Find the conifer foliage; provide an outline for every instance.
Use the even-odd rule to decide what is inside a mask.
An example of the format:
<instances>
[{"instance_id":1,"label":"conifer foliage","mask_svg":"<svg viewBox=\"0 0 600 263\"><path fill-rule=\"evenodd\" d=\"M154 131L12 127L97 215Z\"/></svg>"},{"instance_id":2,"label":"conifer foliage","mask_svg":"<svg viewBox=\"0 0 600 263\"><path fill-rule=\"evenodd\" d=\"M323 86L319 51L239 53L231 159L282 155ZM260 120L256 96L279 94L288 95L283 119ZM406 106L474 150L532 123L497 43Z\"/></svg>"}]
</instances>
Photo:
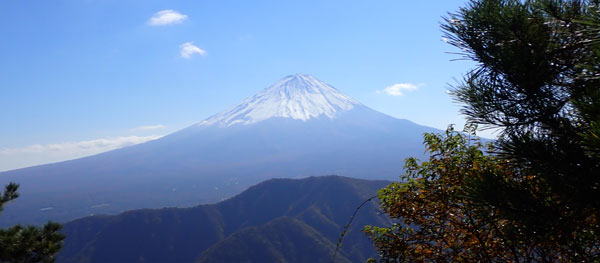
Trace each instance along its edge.
<instances>
[{"instance_id":1,"label":"conifer foliage","mask_svg":"<svg viewBox=\"0 0 600 263\"><path fill-rule=\"evenodd\" d=\"M477 67L467 74L453 92L456 99L465 105L463 111L470 123L486 128L498 128L501 134L486 156L476 144L469 144L462 135L451 131L444 136L426 135L426 143L431 156L429 161L420 163L410 159L407 163L407 182L394 184L381 191L382 206L390 215L404 221L392 228L366 228L383 256L383 261L399 262L410 261L448 262L453 261L508 262L592 262L600 260L600 17L597 1L573 0L474 0L454 14L450 14L443 26L449 43L461 49L463 58L477 62Z\"/></svg>"},{"instance_id":2,"label":"conifer foliage","mask_svg":"<svg viewBox=\"0 0 600 263\"><path fill-rule=\"evenodd\" d=\"M7 229L0 229L0 262L21 263L29 263L44 262L42 263L54 262L55 256L62 246L63 235L58 232L61 228L60 224L50 222L41 227L16 225ZM0 194L0 212L5 204L17 198L19 195L17 191L19 186L13 182L5 186L4 192Z\"/></svg>"}]
</instances>

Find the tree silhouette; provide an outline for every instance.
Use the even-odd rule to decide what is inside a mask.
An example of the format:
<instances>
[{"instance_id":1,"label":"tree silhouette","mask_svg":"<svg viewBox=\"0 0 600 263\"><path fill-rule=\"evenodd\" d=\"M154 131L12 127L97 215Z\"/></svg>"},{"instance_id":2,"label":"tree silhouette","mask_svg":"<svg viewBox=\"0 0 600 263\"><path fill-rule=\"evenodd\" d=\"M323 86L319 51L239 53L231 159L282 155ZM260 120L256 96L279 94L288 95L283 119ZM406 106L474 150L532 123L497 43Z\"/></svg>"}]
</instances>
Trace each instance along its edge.
<instances>
[{"instance_id":1,"label":"tree silhouette","mask_svg":"<svg viewBox=\"0 0 600 263\"><path fill-rule=\"evenodd\" d=\"M58 232L61 228L60 224L50 222L41 227L16 225L7 229L0 229L0 262L21 263L46 262L54 262L55 256L62 246L63 235ZM19 187L16 183L11 183L5 186L5 190L0 196L0 212L3 209L5 204L17 198L19 195L17 191Z\"/></svg>"},{"instance_id":2,"label":"tree silhouette","mask_svg":"<svg viewBox=\"0 0 600 263\"><path fill-rule=\"evenodd\" d=\"M599 1L571 0L476 0L448 17L443 27L448 42L462 50L462 57L478 64L453 91L455 98L465 105L463 111L470 123L485 128L498 128L501 134L484 159L464 159L465 146L448 147L442 155L436 145L454 142L457 135L425 139L432 156L429 161L420 164L412 160L408 162L409 181L383 191L380 197L385 211L405 221L394 228L368 229L385 259L397 259L413 247L406 247L407 240L424 240L421 251L408 258L417 261L447 261L464 252L483 262L579 262L600 260L600 24ZM450 223L438 225L443 231L427 230L441 216L448 216L463 228ZM423 191L423 198L405 196L404 189ZM458 209L450 215L439 208L440 204ZM412 213L400 214L401 205L414 208ZM443 192L447 187L458 190L457 197ZM500 249L513 258L504 258L492 252ZM478 237L469 242L465 241L465 237ZM455 171L451 167L461 167L460 173ZM485 159L487 166L477 163ZM395 200L399 196L404 196L405 200ZM470 223L464 224L465 217Z\"/></svg>"}]
</instances>

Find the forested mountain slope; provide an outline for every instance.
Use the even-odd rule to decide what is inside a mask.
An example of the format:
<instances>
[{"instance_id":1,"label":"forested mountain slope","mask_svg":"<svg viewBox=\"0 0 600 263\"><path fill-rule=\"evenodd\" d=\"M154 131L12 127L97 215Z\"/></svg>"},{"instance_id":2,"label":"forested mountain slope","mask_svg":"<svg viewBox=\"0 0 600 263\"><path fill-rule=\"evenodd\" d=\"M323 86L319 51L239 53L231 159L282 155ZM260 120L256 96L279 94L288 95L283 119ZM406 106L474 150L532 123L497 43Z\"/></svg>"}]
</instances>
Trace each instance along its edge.
<instances>
[{"instance_id":1,"label":"forested mountain slope","mask_svg":"<svg viewBox=\"0 0 600 263\"><path fill-rule=\"evenodd\" d=\"M343 226L347 223L357 207L389 182L364 180L335 176L326 176L301 179L273 179L259 184L228 200L212 205L202 205L190 208L174 208L135 210L112 216L92 216L67 223L63 231L67 237L65 245L58 258L58 262L251 262L331 262L331 257ZM365 224L386 225L391 221L379 213L374 203L368 203L358 214L345 239L337 262L358 262L374 255L375 251L361 229Z\"/></svg>"}]
</instances>

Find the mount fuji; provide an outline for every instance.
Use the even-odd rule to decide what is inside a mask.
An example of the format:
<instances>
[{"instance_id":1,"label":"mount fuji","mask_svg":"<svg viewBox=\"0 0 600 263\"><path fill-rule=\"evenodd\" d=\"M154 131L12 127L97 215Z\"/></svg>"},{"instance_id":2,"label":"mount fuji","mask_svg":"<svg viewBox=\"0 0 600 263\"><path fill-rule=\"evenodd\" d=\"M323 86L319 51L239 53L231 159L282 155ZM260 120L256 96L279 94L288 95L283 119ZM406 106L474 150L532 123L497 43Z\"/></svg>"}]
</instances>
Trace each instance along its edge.
<instances>
[{"instance_id":1,"label":"mount fuji","mask_svg":"<svg viewBox=\"0 0 600 263\"><path fill-rule=\"evenodd\" d=\"M93 214L115 213L131 209L173 206L188 206L219 201L230 197L259 182L276 177L296 178L330 174L370 179L396 179L402 171L403 161L408 156L423 156L422 134L437 130L383 114L371 109L327 84L309 75L291 75L282 79L266 89L244 100L238 105L184 129L152 141L74 160L26 168L0 173L0 186L12 181L20 184L21 197L6 207L0 218L0 225L11 225L17 223L39 223L51 220L62 222Z\"/></svg>"}]
</instances>

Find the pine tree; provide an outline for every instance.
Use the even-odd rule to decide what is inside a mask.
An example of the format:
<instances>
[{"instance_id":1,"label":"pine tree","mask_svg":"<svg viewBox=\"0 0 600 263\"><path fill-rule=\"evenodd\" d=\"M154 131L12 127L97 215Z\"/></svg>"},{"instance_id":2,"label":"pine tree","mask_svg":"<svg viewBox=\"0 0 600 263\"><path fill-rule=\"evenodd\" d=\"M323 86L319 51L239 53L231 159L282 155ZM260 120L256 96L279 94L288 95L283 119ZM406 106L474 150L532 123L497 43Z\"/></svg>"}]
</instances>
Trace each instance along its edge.
<instances>
[{"instance_id":1,"label":"pine tree","mask_svg":"<svg viewBox=\"0 0 600 263\"><path fill-rule=\"evenodd\" d=\"M55 256L62 246L63 235L59 233L62 225L50 222L41 227L29 226L25 227L18 225L5 229L0 229L0 262L21 263L50 262L54 262ZM0 211L2 211L5 204L17 198L19 195L17 191L19 186L13 182L5 186L5 190L0 196Z\"/></svg>"},{"instance_id":2,"label":"pine tree","mask_svg":"<svg viewBox=\"0 0 600 263\"><path fill-rule=\"evenodd\" d=\"M454 92L457 99L465 104L463 112L471 123L501 129L501 135L494 150L515 172L509 176L486 175L473 187L472 198L482 205L498 209L499 217L517 222L520 227L513 229L516 233L539 244L539 250L551 250L561 258L577 261L600 257L600 140L600 81L599 77L600 46L596 40L600 32L598 28L584 22L598 18L598 1L570 0L546 0L528 1L506 0L475 1L455 15L451 15L443 27L452 44L462 49L466 57L478 63L478 67L466 76L465 80Z\"/></svg>"},{"instance_id":3,"label":"pine tree","mask_svg":"<svg viewBox=\"0 0 600 263\"><path fill-rule=\"evenodd\" d=\"M485 128L496 128L502 132L489 153L498 170L485 170L475 162L460 173L452 175L446 168L459 165L461 151L452 150L444 162L434 162L440 155L434 151L431 160L413 167L423 171L415 181L425 197L436 198L434 194L428 195L429 187L445 176L457 176L463 179L453 182L460 193L457 197L441 201L467 209L458 211L457 218L463 218L470 213L474 219L470 222L482 225L479 230L467 227L458 229L465 235L452 234L439 236L439 230L423 233L432 243L443 242L451 244L467 236L477 237L480 230L492 236L487 239L475 239L421 258L411 260L441 262L450 261L452 249L458 249L457 253L478 248L485 253L476 261L493 262L503 261L522 262L591 262L600 260L600 26L599 1L570 0L474 0L454 14L450 14L443 26L449 43L461 49L463 58L475 61L477 65L453 91L455 98L465 105L463 111L470 123ZM401 244L420 231L418 227L406 232L384 229L369 231L380 251L396 251L393 255L404 255L408 248ZM384 209L389 213L399 208L385 200L402 193L388 189L380 195ZM505 250L512 258L493 257L494 247ZM406 214L402 219L418 217L419 209L416 215ZM436 169L422 169L436 163ZM424 217L423 224L436 217ZM428 178L435 178L433 182L422 184ZM391 255L384 260L400 259ZM424 205L423 212L432 207ZM410 186L410 181L402 185Z\"/></svg>"}]
</instances>

